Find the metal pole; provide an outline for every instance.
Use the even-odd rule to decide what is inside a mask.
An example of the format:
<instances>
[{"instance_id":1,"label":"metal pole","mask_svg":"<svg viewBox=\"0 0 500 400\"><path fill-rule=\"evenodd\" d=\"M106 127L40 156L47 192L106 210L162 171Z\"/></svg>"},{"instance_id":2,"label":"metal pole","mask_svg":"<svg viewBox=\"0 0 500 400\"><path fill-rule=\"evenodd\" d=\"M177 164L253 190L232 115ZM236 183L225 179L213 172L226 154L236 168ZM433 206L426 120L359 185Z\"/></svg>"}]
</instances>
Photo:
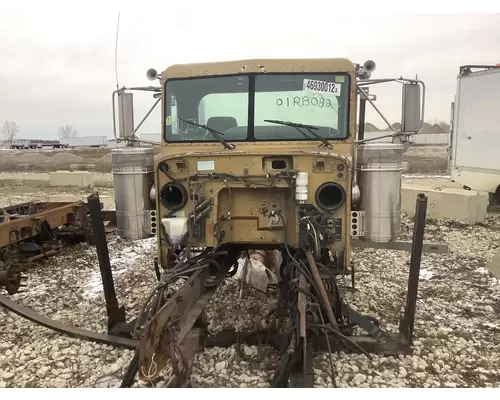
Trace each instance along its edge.
<instances>
[{"instance_id":1,"label":"metal pole","mask_svg":"<svg viewBox=\"0 0 500 400\"><path fill-rule=\"evenodd\" d=\"M399 331L404 337L408 346L412 345L413 334L415 317L418 288L423 245L428 197L420 193L417 197L413 237L408 284L407 298L404 315L400 325Z\"/></svg>"},{"instance_id":2,"label":"metal pole","mask_svg":"<svg viewBox=\"0 0 500 400\"><path fill-rule=\"evenodd\" d=\"M376 112L377 112L392 131L395 132L395 130L390 123L385 117L382 113L376 106L373 101L369 98L367 93L366 93L364 89L358 86L358 88L360 91L362 96L364 96L368 102L372 105Z\"/></svg>"},{"instance_id":3,"label":"metal pole","mask_svg":"<svg viewBox=\"0 0 500 400\"><path fill-rule=\"evenodd\" d=\"M154 109L161 99L161 97L159 97L155 102L153 105L140 122L134 130L130 136L131 137L133 137ZM129 137L125 138L128 139Z\"/></svg>"},{"instance_id":4,"label":"metal pole","mask_svg":"<svg viewBox=\"0 0 500 400\"><path fill-rule=\"evenodd\" d=\"M115 103L115 99L116 93L119 93L120 89L113 91L112 96L112 107L113 125L113 130L115 139L117 138L116 131L116 118Z\"/></svg>"},{"instance_id":5,"label":"metal pole","mask_svg":"<svg viewBox=\"0 0 500 400\"><path fill-rule=\"evenodd\" d=\"M364 138L365 127L366 107L366 99L362 97L364 96L360 94L360 98L359 119L359 123L358 136L357 140L363 140Z\"/></svg>"},{"instance_id":6,"label":"metal pole","mask_svg":"<svg viewBox=\"0 0 500 400\"><path fill-rule=\"evenodd\" d=\"M125 311L124 307L119 307L116 295L111 268L107 243L102 214L100 201L98 193L94 193L87 198L89 211L93 230L93 237L97 252L102 280L108 318L108 332L117 324L125 322Z\"/></svg>"}]
</instances>

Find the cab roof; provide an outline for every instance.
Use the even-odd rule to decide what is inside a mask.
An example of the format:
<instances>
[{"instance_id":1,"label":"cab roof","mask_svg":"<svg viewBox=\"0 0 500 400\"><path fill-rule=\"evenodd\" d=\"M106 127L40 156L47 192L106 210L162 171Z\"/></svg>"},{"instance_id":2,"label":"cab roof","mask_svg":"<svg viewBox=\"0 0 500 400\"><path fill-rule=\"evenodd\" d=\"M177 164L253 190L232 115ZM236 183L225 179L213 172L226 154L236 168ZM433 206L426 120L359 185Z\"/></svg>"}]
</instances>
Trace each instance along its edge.
<instances>
[{"instance_id":1,"label":"cab roof","mask_svg":"<svg viewBox=\"0 0 500 400\"><path fill-rule=\"evenodd\" d=\"M173 78L180 78L206 76L231 75L241 73L287 73L310 72L338 72L355 73L354 63L345 58L324 58L322 59L254 59L227 61L204 63L180 64L173 65L164 70L162 76L162 80Z\"/></svg>"}]
</instances>

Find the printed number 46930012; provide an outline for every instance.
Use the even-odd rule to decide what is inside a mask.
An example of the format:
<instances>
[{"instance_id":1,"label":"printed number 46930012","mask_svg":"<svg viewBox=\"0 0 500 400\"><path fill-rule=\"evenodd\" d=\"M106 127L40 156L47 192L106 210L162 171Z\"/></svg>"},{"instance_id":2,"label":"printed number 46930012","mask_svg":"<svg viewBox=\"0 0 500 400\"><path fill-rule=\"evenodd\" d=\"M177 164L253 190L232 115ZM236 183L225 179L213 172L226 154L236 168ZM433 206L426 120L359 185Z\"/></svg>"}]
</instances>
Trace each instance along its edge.
<instances>
[{"instance_id":1,"label":"printed number 46930012","mask_svg":"<svg viewBox=\"0 0 500 400\"><path fill-rule=\"evenodd\" d=\"M335 83L331 82L327 82L307 79L305 80L304 81L304 90L319 92L330 93L338 95L340 94L340 85L336 85Z\"/></svg>"}]
</instances>

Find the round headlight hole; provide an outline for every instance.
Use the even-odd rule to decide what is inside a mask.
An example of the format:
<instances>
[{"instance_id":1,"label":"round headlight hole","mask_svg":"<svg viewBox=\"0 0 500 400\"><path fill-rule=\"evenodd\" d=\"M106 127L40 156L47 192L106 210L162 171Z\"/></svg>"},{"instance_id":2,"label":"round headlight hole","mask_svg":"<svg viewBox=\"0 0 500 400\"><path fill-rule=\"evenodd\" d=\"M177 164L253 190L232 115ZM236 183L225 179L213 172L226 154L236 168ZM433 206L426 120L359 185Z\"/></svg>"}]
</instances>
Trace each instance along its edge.
<instances>
[{"instance_id":1,"label":"round headlight hole","mask_svg":"<svg viewBox=\"0 0 500 400\"><path fill-rule=\"evenodd\" d=\"M188 195L187 191L184 186L179 184L170 182L163 186L160 193L160 201L164 207L172 211L176 211L184 207L187 203L188 199Z\"/></svg>"},{"instance_id":2,"label":"round headlight hole","mask_svg":"<svg viewBox=\"0 0 500 400\"><path fill-rule=\"evenodd\" d=\"M332 211L340 207L344 203L345 199L345 191L341 186L336 183L332 182L327 182L319 186L316 192L315 200L318 206L325 211Z\"/></svg>"}]
</instances>

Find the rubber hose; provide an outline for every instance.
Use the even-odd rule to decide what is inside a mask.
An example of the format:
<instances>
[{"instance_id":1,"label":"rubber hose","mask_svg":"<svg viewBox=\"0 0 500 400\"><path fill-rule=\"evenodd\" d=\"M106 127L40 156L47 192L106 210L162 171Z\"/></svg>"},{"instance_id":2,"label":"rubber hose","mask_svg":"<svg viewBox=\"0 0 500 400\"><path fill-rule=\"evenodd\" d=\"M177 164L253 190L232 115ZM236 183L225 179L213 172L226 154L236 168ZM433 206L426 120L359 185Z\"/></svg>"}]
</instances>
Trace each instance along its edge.
<instances>
[{"instance_id":1,"label":"rubber hose","mask_svg":"<svg viewBox=\"0 0 500 400\"><path fill-rule=\"evenodd\" d=\"M133 385L134 381L134 379L139 369L139 353L140 352L136 351L130 363L125 372L120 388L129 388Z\"/></svg>"}]
</instances>

